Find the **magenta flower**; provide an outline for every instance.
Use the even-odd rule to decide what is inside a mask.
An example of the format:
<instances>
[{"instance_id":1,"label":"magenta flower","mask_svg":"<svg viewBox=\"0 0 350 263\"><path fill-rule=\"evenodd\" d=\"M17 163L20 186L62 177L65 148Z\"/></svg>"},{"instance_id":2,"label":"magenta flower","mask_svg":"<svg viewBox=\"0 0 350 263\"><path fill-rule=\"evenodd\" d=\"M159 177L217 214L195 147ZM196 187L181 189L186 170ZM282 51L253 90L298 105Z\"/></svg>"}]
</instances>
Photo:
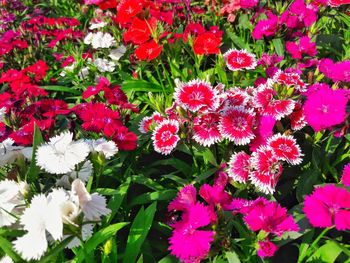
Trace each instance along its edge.
<instances>
[{"instance_id":1,"label":"magenta flower","mask_svg":"<svg viewBox=\"0 0 350 263\"><path fill-rule=\"evenodd\" d=\"M245 222L252 231L257 231L262 230L268 233L274 234L280 236L285 232L290 231L298 231L299 229L292 216L287 214L287 210L279 205L277 202L268 201L261 203L263 205L257 205L253 203L251 210L246 214L243 218Z\"/></svg>"},{"instance_id":2,"label":"magenta flower","mask_svg":"<svg viewBox=\"0 0 350 263\"><path fill-rule=\"evenodd\" d=\"M303 109L307 123L316 131L319 131L340 124L345 120L346 116L346 107L348 99L344 91L340 89L337 90L333 90L328 87L323 85L309 93L307 93L307 99L303 107Z\"/></svg>"},{"instance_id":3,"label":"magenta flower","mask_svg":"<svg viewBox=\"0 0 350 263\"><path fill-rule=\"evenodd\" d=\"M311 42L310 38L307 36L303 36L302 38L301 36L299 43L297 43L289 41L286 42L286 49L293 59L302 59L302 55L305 54L303 55L315 56L317 53L316 44L315 42Z\"/></svg>"},{"instance_id":4,"label":"magenta flower","mask_svg":"<svg viewBox=\"0 0 350 263\"><path fill-rule=\"evenodd\" d=\"M272 13L267 13L268 19L264 20L260 20L255 27L252 33L253 38L258 39L262 39L265 35L266 37L270 36L273 36L277 30L278 24L278 16L277 16Z\"/></svg>"},{"instance_id":5,"label":"magenta flower","mask_svg":"<svg viewBox=\"0 0 350 263\"><path fill-rule=\"evenodd\" d=\"M344 167L341 179L341 182L346 186L350 187L350 163L349 163Z\"/></svg>"},{"instance_id":6,"label":"magenta flower","mask_svg":"<svg viewBox=\"0 0 350 263\"><path fill-rule=\"evenodd\" d=\"M262 258L268 257L272 257L278 249L278 247L273 243L267 239L266 240L258 242L259 247L257 251L257 255Z\"/></svg>"},{"instance_id":7,"label":"magenta flower","mask_svg":"<svg viewBox=\"0 0 350 263\"><path fill-rule=\"evenodd\" d=\"M174 224L174 230L172 235L169 240L170 244L169 251L174 255L182 261L187 262L198 262L202 259L206 257L210 249L210 244L214 239L214 231L206 230L199 230L199 228L206 226L211 222L210 214L209 209L200 203L195 204L190 206L187 212L183 213L183 220Z\"/></svg>"},{"instance_id":8,"label":"magenta flower","mask_svg":"<svg viewBox=\"0 0 350 263\"><path fill-rule=\"evenodd\" d=\"M335 82L337 81L350 82L350 60L339 62L334 63L331 59L323 59L320 61L319 68L320 72L321 72L327 77L331 79Z\"/></svg>"},{"instance_id":9,"label":"magenta flower","mask_svg":"<svg viewBox=\"0 0 350 263\"><path fill-rule=\"evenodd\" d=\"M177 211L183 211L187 210L193 205L196 203L196 193L197 195L196 188L192 185L187 185L181 189L177 195L177 196L173 201L172 200L168 206L168 211L176 210Z\"/></svg>"},{"instance_id":10,"label":"magenta flower","mask_svg":"<svg viewBox=\"0 0 350 263\"><path fill-rule=\"evenodd\" d=\"M350 230L350 192L346 189L330 184L320 187L316 188L311 195L308 195L305 199L304 206L303 210L307 218L312 226L324 228L331 227L335 224L336 229L341 230Z\"/></svg>"}]
</instances>

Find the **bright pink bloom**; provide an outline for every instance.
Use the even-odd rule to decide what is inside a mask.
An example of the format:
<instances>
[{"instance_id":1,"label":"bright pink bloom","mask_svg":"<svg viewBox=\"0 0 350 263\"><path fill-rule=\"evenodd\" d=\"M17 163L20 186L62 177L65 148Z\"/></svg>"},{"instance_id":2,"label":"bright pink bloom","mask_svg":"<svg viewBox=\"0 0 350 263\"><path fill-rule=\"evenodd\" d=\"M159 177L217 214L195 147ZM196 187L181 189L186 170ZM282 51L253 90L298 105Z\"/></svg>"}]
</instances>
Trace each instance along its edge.
<instances>
[{"instance_id":1,"label":"bright pink bloom","mask_svg":"<svg viewBox=\"0 0 350 263\"><path fill-rule=\"evenodd\" d=\"M174 230L172 235L169 240L170 244L169 250L170 250L172 255L174 255L182 261L189 263L192 262L198 262L206 257L209 252L210 248L210 244L214 239L214 231L198 230L198 228L206 226L211 222L210 214L209 209L200 203L195 204L190 206L188 210L182 216L182 221L178 222L174 224Z\"/></svg>"},{"instance_id":2,"label":"bright pink bloom","mask_svg":"<svg viewBox=\"0 0 350 263\"><path fill-rule=\"evenodd\" d=\"M259 0L240 0L241 9L242 8L251 8L255 7L259 4Z\"/></svg>"},{"instance_id":3,"label":"bright pink bloom","mask_svg":"<svg viewBox=\"0 0 350 263\"><path fill-rule=\"evenodd\" d=\"M286 44L286 48L287 52L291 55L293 59L302 59L302 56L303 54L311 56L315 56L317 53L316 44L315 42L311 42L311 40L308 36L304 36L300 38L299 44L298 44L294 42L287 41Z\"/></svg>"},{"instance_id":4,"label":"bright pink bloom","mask_svg":"<svg viewBox=\"0 0 350 263\"><path fill-rule=\"evenodd\" d=\"M280 176L282 173L282 165L278 158L274 154L271 148L262 146L255 152L253 152L250 162L254 170L249 175L250 181L251 179L252 184L256 186L258 190L267 194L272 194L275 190L276 185Z\"/></svg>"},{"instance_id":5,"label":"bright pink bloom","mask_svg":"<svg viewBox=\"0 0 350 263\"><path fill-rule=\"evenodd\" d=\"M201 115L197 117L194 119L193 132L193 139L198 143L206 147L210 146L222 140L222 137L218 128L219 120L220 118L218 114L214 113L210 113L202 115Z\"/></svg>"},{"instance_id":6,"label":"bright pink bloom","mask_svg":"<svg viewBox=\"0 0 350 263\"><path fill-rule=\"evenodd\" d=\"M277 32L278 22L278 16L275 15L271 13L267 13L268 19L262 20L259 21L255 27L252 33L253 38L258 39L262 39L265 35L266 37L275 35L276 30Z\"/></svg>"},{"instance_id":7,"label":"bright pink bloom","mask_svg":"<svg viewBox=\"0 0 350 263\"><path fill-rule=\"evenodd\" d=\"M316 22L317 18L318 8L315 6L311 4L306 5L304 1L305 0L295 0L286 11L282 14L281 19L281 23L286 25L288 28L292 29L296 28L309 27L314 23Z\"/></svg>"},{"instance_id":8,"label":"bright pink bloom","mask_svg":"<svg viewBox=\"0 0 350 263\"><path fill-rule=\"evenodd\" d=\"M278 247L273 243L267 239L266 240L258 242L259 247L257 251L257 255L262 258L269 257L275 256L274 255L278 249Z\"/></svg>"},{"instance_id":9,"label":"bright pink bloom","mask_svg":"<svg viewBox=\"0 0 350 263\"><path fill-rule=\"evenodd\" d=\"M228 164L228 170L227 170L229 177L235 181L242 183L246 183L248 181L248 177L250 172L250 156L246 153L244 151L240 151L240 152L235 153L232 155Z\"/></svg>"},{"instance_id":10,"label":"bright pink bloom","mask_svg":"<svg viewBox=\"0 0 350 263\"><path fill-rule=\"evenodd\" d=\"M250 143L249 147L251 151L255 151L262 145L266 144L267 139L271 136L272 136L274 127L276 123L276 119L269 115L261 115L263 116L258 116L257 121L258 125L256 130L255 131L256 136L254 140Z\"/></svg>"},{"instance_id":11,"label":"bright pink bloom","mask_svg":"<svg viewBox=\"0 0 350 263\"><path fill-rule=\"evenodd\" d=\"M224 55L224 58L226 62L227 67L232 71L236 71L246 69L251 70L249 69L254 69L257 65L257 63L255 55L250 53L245 50L230 49L231 50L227 51Z\"/></svg>"},{"instance_id":12,"label":"bright pink bloom","mask_svg":"<svg viewBox=\"0 0 350 263\"><path fill-rule=\"evenodd\" d=\"M330 59L326 58L328 59L322 59L319 64L319 70L327 77L331 79L335 82L337 81L350 82L350 60L346 60L341 62L337 62L335 63Z\"/></svg>"},{"instance_id":13,"label":"bright pink bloom","mask_svg":"<svg viewBox=\"0 0 350 263\"><path fill-rule=\"evenodd\" d=\"M171 210L180 211L185 211L189 209L190 207L196 203L196 192L197 194L195 187L192 185L188 185L184 187L178 192L178 193L176 198L173 201L172 200L168 206L168 211L173 211Z\"/></svg>"},{"instance_id":14,"label":"bright pink bloom","mask_svg":"<svg viewBox=\"0 0 350 263\"><path fill-rule=\"evenodd\" d=\"M286 161L291 164L294 165L300 164L302 161L301 156L302 156L300 148L296 141L294 137L290 135L285 135L277 134L268 139L268 146L270 146L275 156L280 160Z\"/></svg>"},{"instance_id":15,"label":"bright pink bloom","mask_svg":"<svg viewBox=\"0 0 350 263\"><path fill-rule=\"evenodd\" d=\"M249 143L255 136L253 130L253 126L255 118L255 114L252 109L248 110L243 107L236 106L227 109L224 111L220 119L219 129L221 134L224 138L228 139L238 145L244 145Z\"/></svg>"},{"instance_id":16,"label":"bright pink bloom","mask_svg":"<svg viewBox=\"0 0 350 263\"><path fill-rule=\"evenodd\" d=\"M324 228L329 227L335 225L336 229L341 230L350 230L350 192L343 188L330 184L324 186L316 188L311 195L308 195L305 199L304 206L303 210L307 218L312 226Z\"/></svg>"},{"instance_id":17,"label":"bright pink bloom","mask_svg":"<svg viewBox=\"0 0 350 263\"><path fill-rule=\"evenodd\" d=\"M201 111L214 110L218 107L219 101L217 94L218 94L217 90L213 88L210 84L204 81L196 79L191 81L187 83L179 82L176 83L176 87L174 95L175 103L176 103L185 109L187 109L193 112Z\"/></svg>"},{"instance_id":18,"label":"bright pink bloom","mask_svg":"<svg viewBox=\"0 0 350 263\"><path fill-rule=\"evenodd\" d=\"M298 231L299 229L292 216L287 214L287 210L279 205L277 202L269 201L265 202L261 206L260 202L258 203L253 203L249 211L243 218L245 222L252 231L257 231L262 230L268 233L274 234L280 237L284 232L291 231Z\"/></svg>"},{"instance_id":19,"label":"bright pink bloom","mask_svg":"<svg viewBox=\"0 0 350 263\"><path fill-rule=\"evenodd\" d=\"M158 125L153 132L152 137L153 144L155 151L160 153L166 155L170 154L172 150L176 147L177 144L180 139L178 135L177 134L179 130L179 125L178 121L174 120L165 120L158 124Z\"/></svg>"},{"instance_id":20,"label":"bright pink bloom","mask_svg":"<svg viewBox=\"0 0 350 263\"><path fill-rule=\"evenodd\" d=\"M303 109L307 123L316 131L319 131L340 124L345 120L346 116L346 107L348 100L348 98L343 90L339 89L337 90L333 90L326 86L322 86L317 90L313 92L307 94L307 99L303 107Z\"/></svg>"},{"instance_id":21,"label":"bright pink bloom","mask_svg":"<svg viewBox=\"0 0 350 263\"><path fill-rule=\"evenodd\" d=\"M213 186L206 184L205 184L201 186L199 193L202 198L210 205L213 206L217 205L224 206L227 204L231 203L231 196L225 191L224 190L224 186L219 185L215 184Z\"/></svg>"},{"instance_id":22,"label":"bright pink bloom","mask_svg":"<svg viewBox=\"0 0 350 263\"><path fill-rule=\"evenodd\" d=\"M349 163L344 167L341 179L342 184L343 184L348 187L350 187L350 163Z\"/></svg>"}]
</instances>

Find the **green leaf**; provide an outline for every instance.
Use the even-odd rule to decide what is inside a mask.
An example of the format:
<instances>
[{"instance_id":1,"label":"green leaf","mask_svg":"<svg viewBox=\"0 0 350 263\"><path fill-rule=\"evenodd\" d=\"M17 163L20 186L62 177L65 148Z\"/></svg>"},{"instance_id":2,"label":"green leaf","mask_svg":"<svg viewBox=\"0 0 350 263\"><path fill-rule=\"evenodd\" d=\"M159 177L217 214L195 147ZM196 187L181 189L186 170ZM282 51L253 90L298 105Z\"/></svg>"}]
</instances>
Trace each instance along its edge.
<instances>
[{"instance_id":1,"label":"green leaf","mask_svg":"<svg viewBox=\"0 0 350 263\"><path fill-rule=\"evenodd\" d=\"M331 241L332 240L328 240L325 244L318 249L317 250L309 259L312 261L313 260L322 260L322 262L332 263L335 262L336 258L341 254L342 250L336 243Z\"/></svg>"},{"instance_id":2,"label":"green leaf","mask_svg":"<svg viewBox=\"0 0 350 263\"><path fill-rule=\"evenodd\" d=\"M152 201L169 200L173 199L176 196L177 192L178 191L174 190L168 189L169 190L158 191L149 193L145 193L138 196L133 199L130 203L130 207L136 205L144 204L152 202Z\"/></svg>"},{"instance_id":3,"label":"green leaf","mask_svg":"<svg viewBox=\"0 0 350 263\"><path fill-rule=\"evenodd\" d=\"M284 46L281 39L279 38L277 39L273 39L272 42L273 45L275 50L278 55L283 56L284 54Z\"/></svg>"},{"instance_id":4,"label":"green leaf","mask_svg":"<svg viewBox=\"0 0 350 263\"><path fill-rule=\"evenodd\" d=\"M10 242L6 239L0 236L0 249L7 255L15 261L15 262L20 260L20 256L13 250L11 242Z\"/></svg>"},{"instance_id":5,"label":"green leaf","mask_svg":"<svg viewBox=\"0 0 350 263\"><path fill-rule=\"evenodd\" d=\"M39 145L43 142L43 138L41 134L41 132L39 128L35 123L34 125L33 145L32 150L32 161L26 175L26 181L29 183L35 182L36 179L39 173L40 169L36 164L36 152Z\"/></svg>"},{"instance_id":6,"label":"green leaf","mask_svg":"<svg viewBox=\"0 0 350 263\"><path fill-rule=\"evenodd\" d=\"M163 190L164 188L164 187L153 180L149 178L144 176L145 175L135 175L133 176L132 177L132 181L142 185L144 185L153 190Z\"/></svg>"},{"instance_id":7,"label":"green leaf","mask_svg":"<svg viewBox=\"0 0 350 263\"><path fill-rule=\"evenodd\" d=\"M97 232L85 242L84 248L81 248L76 256L72 262L73 263L78 263L83 262L85 257L85 253L89 254L95 251L98 245L99 245L107 240L114 235L121 229L125 226L129 224L128 222L122 222L111 225L110 225L102 229Z\"/></svg>"},{"instance_id":8,"label":"green leaf","mask_svg":"<svg viewBox=\"0 0 350 263\"><path fill-rule=\"evenodd\" d=\"M42 86L40 87L46 90L51 91L64 92L73 94L77 95L81 95L82 92L79 90L73 88L75 87L58 86L54 85L50 86L52 85L48 86Z\"/></svg>"},{"instance_id":9,"label":"green leaf","mask_svg":"<svg viewBox=\"0 0 350 263\"><path fill-rule=\"evenodd\" d=\"M139 255L141 247L145 240L148 233L151 228L153 220L157 205L156 201L154 204L150 205L145 211L143 207L140 209L133 222L128 236L125 254L123 259L123 263L134 263Z\"/></svg>"},{"instance_id":10,"label":"green leaf","mask_svg":"<svg viewBox=\"0 0 350 263\"><path fill-rule=\"evenodd\" d=\"M126 195L129 188L130 182L130 178L129 178L122 184L121 184L114 194L110 200L107 207L111 209L111 213L106 217L106 222L109 223L110 223L112 219L113 219L122 203Z\"/></svg>"},{"instance_id":11,"label":"green leaf","mask_svg":"<svg viewBox=\"0 0 350 263\"><path fill-rule=\"evenodd\" d=\"M167 256L163 258L159 261L157 262L160 263L178 263L178 260L174 257L170 255Z\"/></svg>"},{"instance_id":12,"label":"green leaf","mask_svg":"<svg viewBox=\"0 0 350 263\"><path fill-rule=\"evenodd\" d=\"M127 80L123 82L122 86L122 90L126 92L132 91L137 92L137 91L146 92L163 92L163 90L161 86L157 84L148 82L143 80Z\"/></svg>"},{"instance_id":13,"label":"green leaf","mask_svg":"<svg viewBox=\"0 0 350 263\"><path fill-rule=\"evenodd\" d=\"M314 185L318 184L319 180L319 172L316 170L308 170L302 174L298 182L296 189L296 196L299 202L303 202L304 198L305 195L309 194L313 191L314 187Z\"/></svg>"},{"instance_id":14,"label":"green leaf","mask_svg":"<svg viewBox=\"0 0 350 263\"><path fill-rule=\"evenodd\" d=\"M240 262L238 255L233 251L229 251L231 252L226 252L226 257L228 261L228 263L240 263L241 261Z\"/></svg>"}]
</instances>

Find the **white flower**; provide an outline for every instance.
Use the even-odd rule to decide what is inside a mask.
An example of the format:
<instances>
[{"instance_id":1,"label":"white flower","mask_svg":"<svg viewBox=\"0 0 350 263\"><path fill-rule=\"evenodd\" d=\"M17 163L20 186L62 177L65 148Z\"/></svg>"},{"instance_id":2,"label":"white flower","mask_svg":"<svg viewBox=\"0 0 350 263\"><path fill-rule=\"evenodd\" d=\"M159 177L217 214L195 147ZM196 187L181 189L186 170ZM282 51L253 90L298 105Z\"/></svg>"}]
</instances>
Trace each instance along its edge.
<instances>
[{"instance_id":1,"label":"white flower","mask_svg":"<svg viewBox=\"0 0 350 263\"><path fill-rule=\"evenodd\" d=\"M25 209L20 219L21 224L23 225L23 229L27 231L27 233L13 242L14 247L17 252L20 253L25 260L38 259L44 254L48 246L46 231L50 234L53 240L61 240L63 233L63 224L60 207L62 197L54 194L49 197L48 198L41 194L34 196L29 207Z\"/></svg>"},{"instance_id":2,"label":"white flower","mask_svg":"<svg viewBox=\"0 0 350 263\"><path fill-rule=\"evenodd\" d=\"M73 171L76 165L80 163L85 160L89 153L89 146L85 142L81 141L72 141L73 134L69 132L65 132L52 138L51 138L49 142L42 145L38 147L37 152L36 161L38 166L50 173L59 174L64 174Z\"/></svg>"},{"instance_id":3,"label":"white flower","mask_svg":"<svg viewBox=\"0 0 350 263\"><path fill-rule=\"evenodd\" d=\"M71 194L74 201L78 203L82 210L87 220L95 221L99 221L101 216L109 214L111 211L106 206L106 199L102 196L97 193L89 194L86 189L83 183L80 179L73 180Z\"/></svg>"},{"instance_id":4,"label":"white flower","mask_svg":"<svg viewBox=\"0 0 350 263\"><path fill-rule=\"evenodd\" d=\"M78 178L82 180L83 182L87 182L93 171L93 167L90 161L89 160L84 163L84 165L77 171L73 171L67 174L62 176L58 181L57 179L56 185L61 186L67 189L70 189L71 187L71 182L76 179Z\"/></svg>"},{"instance_id":5,"label":"white flower","mask_svg":"<svg viewBox=\"0 0 350 263\"><path fill-rule=\"evenodd\" d=\"M1 107L3 108L0 108L0 122L3 122L6 112L6 108L5 107Z\"/></svg>"},{"instance_id":6,"label":"white flower","mask_svg":"<svg viewBox=\"0 0 350 263\"><path fill-rule=\"evenodd\" d=\"M21 150L24 147L14 146L13 147L14 141L10 138L7 139L0 143L0 166L4 166L5 165L13 162L18 157L22 155Z\"/></svg>"},{"instance_id":7,"label":"white flower","mask_svg":"<svg viewBox=\"0 0 350 263\"><path fill-rule=\"evenodd\" d=\"M126 47L123 45L122 45L117 48L110 51L109 57L113 60L117 61L124 55L126 51Z\"/></svg>"},{"instance_id":8,"label":"white flower","mask_svg":"<svg viewBox=\"0 0 350 263\"><path fill-rule=\"evenodd\" d=\"M94 64L100 72L113 72L115 69L115 63L113 61L109 61L106 59L97 58L94 62Z\"/></svg>"},{"instance_id":9,"label":"white flower","mask_svg":"<svg viewBox=\"0 0 350 263\"><path fill-rule=\"evenodd\" d=\"M116 145L113 141L108 141L103 138L101 138L97 140L87 140L88 145L89 144L91 152L96 152L103 153L106 158L108 159L113 156L118 152L118 149Z\"/></svg>"},{"instance_id":10,"label":"white flower","mask_svg":"<svg viewBox=\"0 0 350 263\"><path fill-rule=\"evenodd\" d=\"M0 263L13 263L13 260L8 256L3 256L5 257L1 258Z\"/></svg>"},{"instance_id":11,"label":"white flower","mask_svg":"<svg viewBox=\"0 0 350 263\"><path fill-rule=\"evenodd\" d=\"M100 21L96 23L91 23L90 27L88 28L91 30L105 27L107 24L106 22Z\"/></svg>"},{"instance_id":12,"label":"white flower","mask_svg":"<svg viewBox=\"0 0 350 263\"><path fill-rule=\"evenodd\" d=\"M84 44L88 45L91 44L94 36L94 34L90 32L91 33L87 33L89 34L85 36L84 40Z\"/></svg>"},{"instance_id":13,"label":"white flower","mask_svg":"<svg viewBox=\"0 0 350 263\"><path fill-rule=\"evenodd\" d=\"M72 64L65 67L63 67L65 68L61 71L60 76L65 77L67 73L69 73L73 72L77 65L76 61L75 63L74 61Z\"/></svg>"},{"instance_id":14,"label":"white flower","mask_svg":"<svg viewBox=\"0 0 350 263\"><path fill-rule=\"evenodd\" d=\"M84 241L90 237L91 237L93 233L93 229L94 225L92 224L84 224L81 229L81 237ZM70 249L76 247L80 246L81 244L80 240L76 237L66 246L66 247ZM67 235L66 237L68 237Z\"/></svg>"},{"instance_id":15,"label":"white flower","mask_svg":"<svg viewBox=\"0 0 350 263\"><path fill-rule=\"evenodd\" d=\"M116 44L116 42L112 35L108 34L110 33L96 32L98 33L89 33L84 39L84 43L87 44L91 44L94 49L103 48L108 48Z\"/></svg>"},{"instance_id":16,"label":"white flower","mask_svg":"<svg viewBox=\"0 0 350 263\"><path fill-rule=\"evenodd\" d=\"M89 74L89 68L87 67L82 68L80 71L79 70L78 77L81 79L85 79Z\"/></svg>"},{"instance_id":17,"label":"white flower","mask_svg":"<svg viewBox=\"0 0 350 263\"><path fill-rule=\"evenodd\" d=\"M6 180L0 181L0 227L6 226L10 226L12 224L17 221L16 215L20 214L21 209L16 207L24 204L23 196L21 192L23 185L11 180Z\"/></svg>"}]
</instances>

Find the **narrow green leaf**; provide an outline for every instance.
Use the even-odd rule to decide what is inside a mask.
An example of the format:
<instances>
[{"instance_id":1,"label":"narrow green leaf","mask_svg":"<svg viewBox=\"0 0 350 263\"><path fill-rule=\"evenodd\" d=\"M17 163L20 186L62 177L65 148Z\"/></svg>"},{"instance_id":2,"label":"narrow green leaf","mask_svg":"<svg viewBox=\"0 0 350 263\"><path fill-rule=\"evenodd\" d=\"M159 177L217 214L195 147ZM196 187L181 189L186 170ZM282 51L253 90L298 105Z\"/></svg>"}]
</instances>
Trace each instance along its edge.
<instances>
[{"instance_id":1,"label":"narrow green leaf","mask_svg":"<svg viewBox=\"0 0 350 263\"><path fill-rule=\"evenodd\" d=\"M238 255L233 251L229 251L231 252L226 252L226 254L225 254L228 261L228 263L241 263L241 260L240 262Z\"/></svg>"},{"instance_id":2,"label":"narrow green leaf","mask_svg":"<svg viewBox=\"0 0 350 263\"><path fill-rule=\"evenodd\" d=\"M46 90L51 91L64 92L73 94L78 95L79 95L83 92L82 91L78 90L73 87L59 86L52 85L48 86L42 86L40 87Z\"/></svg>"},{"instance_id":3,"label":"narrow green leaf","mask_svg":"<svg viewBox=\"0 0 350 263\"><path fill-rule=\"evenodd\" d=\"M58 253L65 249L65 248L74 238L74 236L70 236L62 241L56 246L47 253L45 255L38 263L52 262L54 258L56 258Z\"/></svg>"},{"instance_id":4,"label":"narrow green leaf","mask_svg":"<svg viewBox=\"0 0 350 263\"><path fill-rule=\"evenodd\" d=\"M35 123L34 128L33 142L32 153L32 161L26 175L26 181L29 183L31 183L35 181L39 173L40 169L36 164L36 151L39 145L43 142L43 138L41 134L41 132L38 126Z\"/></svg>"},{"instance_id":5,"label":"narrow green leaf","mask_svg":"<svg viewBox=\"0 0 350 263\"><path fill-rule=\"evenodd\" d=\"M0 249L7 255L15 261L15 262L20 260L20 256L13 250L11 242L10 242L6 239L0 236Z\"/></svg>"},{"instance_id":6,"label":"narrow green leaf","mask_svg":"<svg viewBox=\"0 0 350 263\"><path fill-rule=\"evenodd\" d=\"M157 84L148 82L143 80L127 80L123 82L122 86L122 90L126 92L132 91L137 92L137 91L146 92L163 92L163 90L161 86Z\"/></svg>"},{"instance_id":7,"label":"narrow green leaf","mask_svg":"<svg viewBox=\"0 0 350 263\"><path fill-rule=\"evenodd\" d=\"M279 38L275 39L273 39L272 42L276 52L278 55L283 56L284 54L284 46L281 39Z\"/></svg>"},{"instance_id":8,"label":"narrow green leaf","mask_svg":"<svg viewBox=\"0 0 350 263\"><path fill-rule=\"evenodd\" d=\"M310 259L312 263L313 260L319 260L322 262L332 263L335 262L336 258L341 254L342 250L336 243L329 241L327 241L326 244L325 244L318 249L316 251L309 259ZM309 261L308 259L307 263Z\"/></svg>"},{"instance_id":9,"label":"narrow green leaf","mask_svg":"<svg viewBox=\"0 0 350 263\"><path fill-rule=\"evenodd\" d=\"M120 185L115 194L113 195L108 204L108 209L109 207L111 209L111 213L106 217L106 222L110 223L119 209L126 195L129 188L130 182L130 178L128 178L124 183Z\"/></svg>"},{"instance_id":10,"label":"narrow green leaf","mask_svg":"<svg viewBox=\"0 0 350 263\"><path fill-rule=\"evenodd\" d=\"M155 203L151 204L145 211L143 207L140 209L133 222L128 236L127 244L124 257L123 259L123 263L134 263L139 255L141 247L147 236L149 231L151 228L153 220L157 205L156 201Z\"/></svg>"},{"instance_id":11,"label":"narrow green leaf","mask_svg":"<svg viewBox=\"0 0 350 263\"><path fill-rule=\"evenodd\" d=\"M168 189L169 190L158 191L149 193L145 193L138 196L133 199L129 205L131 206L149 203L153 201L167 200L171 200L172 199L176 196L177 192L178 191L174 190Z\"/></svg>"},{"instance_id":12,"label":"narrow green leaf","mask_svg":"<svg viewBox=\"0 0 350 263\"><path fill-rule=\"evenodd\" d=\"M110 225L102 229L97 232L85 242L84 248L81 248L76 256L72 262L77 263L83 262L84 260L84 253L90 254L96 250L97 246L104 242L114 235L121 229L125 226L129 224L128 222L120 222L122 223L118 223L111 225ZM85 253L84 251L85 248Z\"/></svg>"}]
</instances>

